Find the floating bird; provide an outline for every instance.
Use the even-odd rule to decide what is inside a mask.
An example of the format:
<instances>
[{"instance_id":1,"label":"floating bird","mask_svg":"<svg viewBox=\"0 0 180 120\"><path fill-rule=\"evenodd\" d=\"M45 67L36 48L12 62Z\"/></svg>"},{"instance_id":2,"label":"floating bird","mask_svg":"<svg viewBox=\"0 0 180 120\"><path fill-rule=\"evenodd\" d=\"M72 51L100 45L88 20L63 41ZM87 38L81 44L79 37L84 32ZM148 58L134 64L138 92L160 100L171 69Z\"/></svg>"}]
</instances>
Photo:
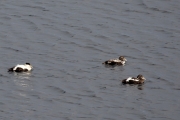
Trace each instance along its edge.
<instances>
[{"instance_id":1,"label":"floating bird","mask_svg":"<svg viewBox=\"0 0 180 120\"><path fill-rule=\"evenodd\" d=\"M119 58L113 59L108 60L103 63L103 64L108 65L125 65L126 60L127 61L124 56L120 56Z\"/></svg>"},{"instance_id":2,"label":"floating bird","mask_svg":"<svg viewBox=\"0 0 180 120\"><path fill-rule=\"evenodd\" d=\"M136 77L138 78L133 77L129 77L126 79L122 80L122 83L125 84L143 84L146 79L145 78L143 75L140 74Z\"/></svg>"},{"instance_id":3,"label":"floating bird","mask_svg":"<svg viewBox=\"0 0 180 120\"><path fill-rule=\"evenodd\" d=\"M29 64L31 63L27 63L23 65L19 65L19 64L13 67L8 69L8 72L27 72L32 70L33 69L32 65Z\"/></svg>"}]
</instances>

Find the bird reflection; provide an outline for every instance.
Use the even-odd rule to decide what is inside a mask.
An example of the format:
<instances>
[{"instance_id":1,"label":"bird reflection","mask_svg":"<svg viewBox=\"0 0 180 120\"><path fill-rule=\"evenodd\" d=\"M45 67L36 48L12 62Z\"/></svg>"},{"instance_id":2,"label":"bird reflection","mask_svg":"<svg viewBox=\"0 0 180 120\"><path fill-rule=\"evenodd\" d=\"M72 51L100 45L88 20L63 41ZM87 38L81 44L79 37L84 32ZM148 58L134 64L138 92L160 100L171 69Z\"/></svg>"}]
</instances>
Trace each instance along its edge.
<instances>
[{"instance_id":1,"label":"bird reflection","mask_svg":"<svg viewBox=\"0 0 180 120\"><path fill-rule=\"evenodd\" d=\"M137 87L139 90L143 90L143 85L137 85Z\"/></svg>"},{"instance_id":2,"label":"bird reflection","mask_svg":"<svg viewBox=\"0 0 180 120\"><path fill-rule=\"evenodd\" d=\"M29 79L31 75L31 72L25 72L19 73L15 72L12 74L15 74L13 75L19 79Z\"/></svg>"},{"instance_id":3,"label":"bird reflection","mask_svg":"<svg viewBox=\"0 0 180 120\"><path fill-rule=\"evenodd\" d=\"M124 84L126 85L122 84L120 85L127 86L132 86L137 87L138 90L143 90L144 88L144 84L135 85L137 84L133 85L135 84Z\"/></svg>"},{"instance_id":4,"label":"bird reflection","mask_svg":"<svg viewBox=\"0 0 180 120\"><path fill-rule=\"evenodd\" d=\"M31 76L31 73L29 72L17 73L15 72L13 73L16 78L17 79L14 79L15 84L19 86L24 87L24 88L29 86L29 80Z\"/></svg>"}]
</instances>

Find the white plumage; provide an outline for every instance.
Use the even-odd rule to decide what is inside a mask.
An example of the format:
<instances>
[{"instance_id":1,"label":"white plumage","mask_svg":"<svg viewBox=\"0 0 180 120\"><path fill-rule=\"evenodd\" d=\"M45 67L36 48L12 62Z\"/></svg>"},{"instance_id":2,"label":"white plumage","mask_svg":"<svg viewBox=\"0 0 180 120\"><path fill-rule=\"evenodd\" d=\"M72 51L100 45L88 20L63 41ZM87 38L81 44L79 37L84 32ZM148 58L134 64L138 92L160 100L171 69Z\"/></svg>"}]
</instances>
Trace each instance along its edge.
<instances>
[{"instance_id":1,"label":"white plumage","mask_svg":"<svg viewBox=\"0 0 180 120\"><path fill-rule=\"evenodd\" d=\"M137 78L129 77L126 79L126 82L129 82L130 80L135 81L139 81Z\"/></svg>"},{"instance_id":2,"label":"white plumage","mask_svg":"<svg viewBox=\"0 0 180 120\"><path fill-rule=\"evenodd\" d=\"M32 70L33 69L32 65L29 64L31 63L27 63L23 65L21 65L17 64L17 65L13 67L8 69L8 72L27 72Z\"/></svg>"},{"instance_id":3,"label":"white plumage","mask_svg":"<svg viewBox=\"0 0 180 120\"><path fill-rule=\"evenodd\" d=\"M32 68L34 68L30 65L24 64L26 65L18 65L20 64L17 65L13 68L14 72L17 68L28 69L26 70L31 71Z\"/></svg>"}]
</instances>

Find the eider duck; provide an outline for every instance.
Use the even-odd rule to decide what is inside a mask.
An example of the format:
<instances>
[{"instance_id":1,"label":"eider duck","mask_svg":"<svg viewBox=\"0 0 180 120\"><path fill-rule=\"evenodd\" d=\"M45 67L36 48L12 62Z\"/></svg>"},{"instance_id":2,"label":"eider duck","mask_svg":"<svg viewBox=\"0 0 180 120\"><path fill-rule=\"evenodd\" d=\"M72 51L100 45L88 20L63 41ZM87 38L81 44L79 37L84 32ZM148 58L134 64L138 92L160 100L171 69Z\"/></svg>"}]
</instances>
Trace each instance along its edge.
<instances>
[{"instance_id":1,"label":"eider duck","mask_svg":"<svg viewBox=\"0 0 180 120\"><path fill-rule=\"evenodd\" d=\"M33 66L29 64L31 63L27 63L23 65L19 65L19 64L13 67L8 69L8 72L26 72L31 71L33 67L31 67Z\"/></svg>"},{"instance_id":2,"label":"eider duck","mask_svg":"<svg viewBox=\"0 0 180 120\"><path fill-rule=\"evenodd\" d=\"M108 65L125 65L126 60L127 61L124 56L120 56L119 58L113 59L108 60L103 63L103 64Z\"/></svg>"},{"instance_id":3,"label":"eider duck","mask_svg":"<svg viewBox=\"0 0 180 120\"><path fill-rule=\"evenodd\" d=\"M121 83L126 84L143 84L146 79L145 78L143 75L140 74L136 77L138 78L132 77L130 77L121 81L123 82Z\"/></svg>"}]
</instances>

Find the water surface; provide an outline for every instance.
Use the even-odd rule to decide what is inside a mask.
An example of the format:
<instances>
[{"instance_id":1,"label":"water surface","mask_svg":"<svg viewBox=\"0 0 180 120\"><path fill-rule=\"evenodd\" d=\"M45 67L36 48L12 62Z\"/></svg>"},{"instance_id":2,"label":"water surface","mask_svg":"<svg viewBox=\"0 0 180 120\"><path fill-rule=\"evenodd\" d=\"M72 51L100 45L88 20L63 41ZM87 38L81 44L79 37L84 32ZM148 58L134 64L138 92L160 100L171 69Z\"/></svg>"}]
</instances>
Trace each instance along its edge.
<instances>
[{"instance_id":1,"label":"water surface","mask_svg":"<svg viewBox=\"0 0 180 120\"><path fill-rule=\"evenodd\" d=\"M63 0L54 1L44 0L34 0L28 1L21 0L17 1L13 0L3 0L0 4L0 54L1 58L0 67L0 119L7 120L11 119L16 120L60 120L116 120L121 119L136 120L143 119L150 120L154 119L159 120L177 120L180 116L180 81L180 64L179 60L180 56L179 40L180 36L180 4L178 0L161 0L157 1L141 0L131 1L133 0L92 0L88 1L84 0L69 1ZM137 86L121 85L121 80L130 76L136 76L143 73L147 80L143 86ZM7 69L17 64L21 64L29 62L34 66L33 72L20 74L14 73L8 73ZM111 67L107 67L101 64L105 60L118 57L123 54L128 60L126 66Z\"/></svg>"}]
</instances>

